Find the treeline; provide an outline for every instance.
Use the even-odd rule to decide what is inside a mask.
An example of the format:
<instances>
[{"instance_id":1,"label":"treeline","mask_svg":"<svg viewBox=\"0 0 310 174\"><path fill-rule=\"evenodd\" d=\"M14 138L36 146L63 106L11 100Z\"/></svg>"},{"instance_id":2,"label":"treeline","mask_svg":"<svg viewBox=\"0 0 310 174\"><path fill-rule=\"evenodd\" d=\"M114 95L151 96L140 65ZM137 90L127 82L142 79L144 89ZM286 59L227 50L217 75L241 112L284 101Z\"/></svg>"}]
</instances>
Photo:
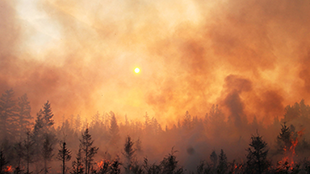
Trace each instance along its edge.
<instances>
[{"instance_id":1,"label":"treeline","mask_svg":"<svg viewBox=\"0 0 310 174\"><path fill-rule=\"evenodd\" d=\"M13 90L7 90L0 98L1 139L0 164L1 173L73 173L83 173L87 174L102 173L137 173L141 174L164 173L215 173L219 174L238 173L310 173L310 167L309 154L310 146L307 140L308 131L306 126L310 118L310 107L302 101L286 108L284 119L280 121L275 119L273 124L268 127L262 125L256 120L250 123L243 118L236 122L236 116L231 116L225 121L225 116L218 106L214 105L204 118L193 117L187 112L174 126L162 128L155 117L151 118L146 114L143 121L139 120L128 120L126 115L123 123L117 121L116 115L112 112L101 115L97 112L88 123L84 123L78 115L68 120L65 120L61 126L55 128L51 104L47 101L37 113L33 123L31 115L31 107L26 94L19 98L15 99ZM269 147L264 137L259 134L267 135L275 133L275 137L265 135L275 143ZM209 144L220 141L217 154ZM202 159L202 162L194 162L193 157ZM242 158L236 157L236 151Z\"/></svg>"}]
</instances>

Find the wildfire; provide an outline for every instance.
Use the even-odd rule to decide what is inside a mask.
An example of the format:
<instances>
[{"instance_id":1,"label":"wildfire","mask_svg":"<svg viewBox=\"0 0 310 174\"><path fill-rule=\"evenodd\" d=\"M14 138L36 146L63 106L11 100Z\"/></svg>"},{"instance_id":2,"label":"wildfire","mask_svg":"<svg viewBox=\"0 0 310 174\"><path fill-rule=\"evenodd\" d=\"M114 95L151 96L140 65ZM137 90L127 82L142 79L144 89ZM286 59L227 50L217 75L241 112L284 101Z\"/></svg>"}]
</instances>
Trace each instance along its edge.
<instances>
[{"instance_id":1,"label":"wildfire","mask_svg":"<svg viewBox=\"0 0 310 174\"><path fill-rule=\"evenodd\" d=\"M12 172L13 170L12 171L12 166L6 166L5 172Z\"/></svg>"},{"instance_id":2,"label":"wildfire","mask_svg":"<svg viewBox=\"0 0 310 174\"><path fill-rule=\"evenodd\" d=\"M305 129L301 129L303 130L297 132L298 135L295 140L293 138L291 141L291 146L289 148L285 146L284 147L283 149L285 154L285 158L284 156L280 162L279 160L279 165L282 166L283 169L286 169L293 170L293 166L295 165L294 158L295 157L297 156L295 150L298 143L298 138L302 136L304 134L303 131Z\"/></svg>"}]
</instances>

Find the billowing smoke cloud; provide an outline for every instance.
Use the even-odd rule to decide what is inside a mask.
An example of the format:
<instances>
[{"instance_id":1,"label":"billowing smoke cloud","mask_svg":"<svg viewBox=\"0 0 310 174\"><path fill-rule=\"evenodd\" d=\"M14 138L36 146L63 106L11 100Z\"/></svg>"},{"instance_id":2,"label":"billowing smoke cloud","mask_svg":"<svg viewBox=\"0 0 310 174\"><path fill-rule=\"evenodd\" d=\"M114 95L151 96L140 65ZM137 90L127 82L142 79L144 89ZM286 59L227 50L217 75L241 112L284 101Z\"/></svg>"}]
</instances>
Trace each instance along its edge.
<instances>
[{"instance_id":1,"label":"billowing smoke cloud","mask_svg":"<svg viewBox=\"0 0 310 174\"><path fill-rule=\"evenodd\" d=\"M31 6L23 6L22 2L5 0L0 2L1 32L0 46L1 92L12 87L18 96L27 93L32 104L33 112L37 111L47 99L51 102L56 118L64 115L68 117L72 114L81 114L85 119L98 112L107 112L112 110L120 116L127 114L131 118L138 119L147 112L166 124L182 116L187 109L193 115L204 116L212 104L219 104L234 123L252 121L255 115L259 122L270 123L276 117L282 117L284 107L303 98L307 102L310 96L309 61L309 57L310 1L270 1L266 0L256 1L237 0L217 1L184 0L180 1L151 1L147 0L121 1L96 0L91 2L84 0L70 0L66 1L50 0L33 0ZM133 70L136 65L141 68L141 74L134 74Z\"/></svg>"}]
</instances>

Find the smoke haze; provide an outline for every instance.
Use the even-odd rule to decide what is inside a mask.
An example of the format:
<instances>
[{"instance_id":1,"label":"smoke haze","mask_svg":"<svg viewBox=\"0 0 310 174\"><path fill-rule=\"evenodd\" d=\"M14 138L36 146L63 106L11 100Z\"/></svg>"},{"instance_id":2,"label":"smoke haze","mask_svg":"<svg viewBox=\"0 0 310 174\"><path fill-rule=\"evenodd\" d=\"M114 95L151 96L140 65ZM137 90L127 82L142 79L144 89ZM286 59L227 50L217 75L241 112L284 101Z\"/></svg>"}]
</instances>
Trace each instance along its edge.
<instances>
[{"instance_id":1,"label":"smoke haze","mask_svg":"<svg viewBox=\"0 0 310 174\"><path fill-rule=\"evenodd\" d=\"M160 121L169 125L188 110L194 116L204 117L212 104L219 104L226 116L226 121L231 119L237 125L247 121L252 122L255 116L259 122L269 124L277 117L282 118L284 111L284 107L303 98L307 102L310 97L309 45L310 37L310 1L270 0L228 0L216 1L188 0L157 1L143 0L125 1L95 0L91 2L84 0L41 0L21 1L1 0L0 5L0 72L0 91L12 88L17 96L27 93L31 102L32 112L36 113L46 100L51 101L56 120L64 116L69 118L71 114L79 114L85 119L98 112L114 111L122 119L126 113L130 119L141 119L146 112ZM136 75L133 71L135 67L141 67L141 73Z\"/></svg>"}]
</instances>

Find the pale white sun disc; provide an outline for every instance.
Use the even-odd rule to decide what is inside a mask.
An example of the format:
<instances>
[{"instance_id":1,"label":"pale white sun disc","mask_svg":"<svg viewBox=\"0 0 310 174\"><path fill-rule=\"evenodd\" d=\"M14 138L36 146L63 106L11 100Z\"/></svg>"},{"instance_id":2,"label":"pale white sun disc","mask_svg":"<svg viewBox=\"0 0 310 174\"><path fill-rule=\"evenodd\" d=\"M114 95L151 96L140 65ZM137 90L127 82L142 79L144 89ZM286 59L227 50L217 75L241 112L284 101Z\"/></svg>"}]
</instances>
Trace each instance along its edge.
<instances>
[{"instance_id":1,"label":"pale white sun disc","mask_svg":"<svg viewBox=\"0 0 310 174\"><path fill-rule=\"evenodd\" d=\"M135 73L139 73L140 71L140 70L137 66L134 70Z\"/></svg>"}]
</instances>

